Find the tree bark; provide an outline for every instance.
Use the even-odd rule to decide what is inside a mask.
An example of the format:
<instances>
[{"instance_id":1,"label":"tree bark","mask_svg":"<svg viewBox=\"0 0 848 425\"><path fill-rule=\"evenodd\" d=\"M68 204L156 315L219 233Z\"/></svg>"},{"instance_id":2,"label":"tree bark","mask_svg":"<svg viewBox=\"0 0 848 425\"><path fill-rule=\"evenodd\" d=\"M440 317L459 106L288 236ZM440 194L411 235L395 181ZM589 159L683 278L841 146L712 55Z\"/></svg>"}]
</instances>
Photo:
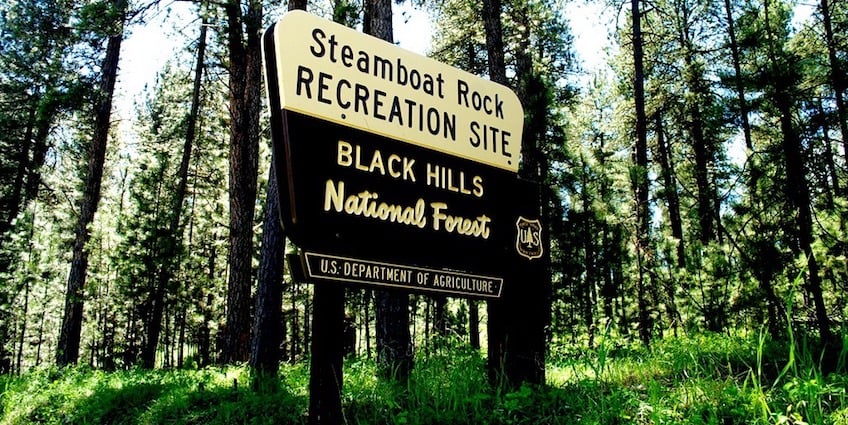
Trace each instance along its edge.
<instances>
[{"instance_id":1,"label":"tree bark","mask_svg":"<svg viewBox=\"0 0 848 425\"><path fill-rule=\"evenodd\" d=\"M115 34L109 36L106 53L101 70L101 77L94 107L94 129L88 152L88 161L83 193L79 205L79 212L73 245L71 268L69 274L65 298L64 314L57 347L56 360L57 364L62 366L76 363L79 356L80 340L83 317L84 291L88 264L88 253L86 245L90 237L89 226L92 222L98 207L107 145L109 133L113 94L117 75L121 43L123 38L124 16L127 5L126 0L114 0L112 6L117 15L118 23Z\"/></svg>"},{"instance_id":2,"label":"tree bark","mask_svg":"<svg viewBox=\"0 0 848 425\"><path fill-rule=\"evenodd\" d=\"M672 230L672 235L676 240L677 267L681 269L685 268L685 244L683 238L682 220L680 210L680 204L674 169L670 161L671 156L670 147L665 138L664 128L661 113L657 111L656 120L657 143L661 170L661 177L663 181L667 207L669 212L669 218Z\"/></svg>"},{"instance_id":3,"label":"tree bark","mask_svg":"<svg viewBox=\"0 0 848 425\"><path fill-rule=\"evenodd\" d=\"M684 22L679 29L678 41L683 52L683 61L685 66L683 71L685 83L691 95L686 97L685 103L686 115L685 124L695 156L695 177L697 189L697 209L700 241L705 245L716 238L715 225L717 197L710 170L715 161L715 150L706 134L702 108L709 95L709 91L704 82L703 70L695 61L696 50L689 34L688 22L685 17L680 19Z\"/></svg>"},{"instance_id":4,"label":"tree bark","mask_svg":"<svg viewBox=\"0 0 848 425\"><path fill-rule=\"evenodd\" d=\"M22 375L22 362L27 325L27 320L29 302L29 298L31 283L31 279L25 277L24 300L21 315L22 319L21 322L21 326L18 343L16 366L15 370L18 375Z\"/></svg>"},{"instance_id":5,"label":"tree bark","mask_svg":"<svg viewBox=\"0 0 848 425\"><path fill-rule=\"evenodd\" d=\"M709 169L712 164L712 153L704 133L704 124L701 117L702 113L700 106L697 101L690 100L687 109L689 113L688 126L695 157L695 177L697 188L697 209L700 241L705 245L715 239L715 235L713 219L714 218L715 192L711 183ZM698 90L694 87L690 86L690 90Z\"/></svg>"},{"instance_id":6,"label":"tree bark","mask_svg":"<svg viewBox=\"0 0 848 425\"><path fill-rule=\"evenodd\" d=\"M503 85L508 86L508 81L506 75L502 24L501 20L502 6L501 0L483 0L483 20L486 38L486 47L488 55L488 68L490 80Z\"/></svg>"},{"instance_id":7,"label":"tree bark","mask_svg":"<svg viewBox=\"0 0 848 425\"><path fill-rule=\"evenodd\" d=\"M813 302L814 311L822 342L826 344L835 341L830 327L822 292L820 271L817 260L812 249L813 236L811 200L806 172L805 154L800 139L792 121L792 112L793 100L790 86L796 82L792 74L795 64L785 63L778 59L779 48L775 45L771 32L769 16L769 0L764 0L765 26L769 59L773 74L771 79L775 106L779 114L780 128L782 137L781 145L786 172L786 195L795 210L795 222L797 227L796 252L805 254L807 264L807 276L805 284L806 292Z\"/></svg>"},{"instance_id":8,"label":"tree bark","mask_svg":"<svg viewBox=\"0 0 848 425\"><path fill-rule=\"evenodd\" d=\"M31 167L30 162L30 154L33 138L37 108L33 105L28 115L27 126L17 152L17 169L11 187L11 194L5 199L7 215L0 222L0 243L5 242L12 227L12 223L16 218L20 212L22 204L24 181L28 172ZM9 261L7 259L0 257L0 273L4 273L8 271Z\"/></svg>"},{"instance_id":9,"label":"tree bark","mask_svg":"<svg viewBox=\"0 0 848 425\"><path fill-rule=\"evenodd\" d=\"M650 249L650 221L649 188L647 145L647 126L645 108L644 79L643 52L643 42L641 28L641 13L638 0L631 0L632 37L634 68L634 100L636 116L635 130L636 142L634 156L633 186L635 194L636 216L636 251L638 267L637 278L637 302L640 340L646 345L650 344L652 327L647 297L650 284L648 280Z\"/></svg>"},{"instance_id":10,"label":"tree bark","mask_svg":"<svg viewBox=\"0 0 848 425\"><path fill-rule=\"evenodd\" d=\"M823 157L827 171L827 177L823 180L827 183L830 179L830 184L826 184L825 192L826 200L826 206L829 210L833 208L834 204L834 197L842 193L838 176L836 164L834 160L835 155L830 136L830 126L828 122L822 99L820 96L816 102L817 111L820 118L820 123L824 147Z\"/></svg>"},{"instance_id":11,"label":"tree bark","mask_svg":"<svg viewBox=\"0 0 848 425\"><path fill-rule=\"evenodd\" d=\"M279 329L282 318L282 303L285 250L285 236L280 218L278 198L276 194L278 189L275 168L272 164L269 171L269 180L266 195L266 207L262 240L262 250L260 262L251 348L250 365L255 373L268 378L276 377L280 358L280 346L282 339Z\"/></svg>"},{"instance_id":12,"label":"tree bark","mask_svg":"<svg viewBox=\"0 0 848 425\"><path fill-rule=\"evenodd\" d=\"M828 53L830 68L830 78L837 108L837 115L845 153L845 158L848 159L848 113L843 95L846 89L845 84L845 72L842 70L841 63L837 56L837 45L834 36L830 7L828 0L821 0L820 4L824 29L825 40Z\"/></svg>"},{"instance_id":13,"label":"tree bark","mask_svg":"<svg viewBox=\"0 0 848 425\"><path fill-rule=\"evenodd\" d=\"M446 317L447 297L443 296L433 296L434 303L433 320L433 326L436 336L441 337L447 336L447 322Z\"/></svg>"},{"instance_id":14,"label":"tree bark","mask_svg":"<svg viewBox=\"0 0 848 425\"><path fill-rule=\"evenodd\" d=\"M382 377L400 380L407 379L413 366L411 338L409 330L409 317L408 294L401 292L392 292L379 290L375 292L376 307L375 311L376 321L377 358L379 372Z\"/></svg>"},{"instance_id":15,"label":"tree bark","mask_svg":"<svg viewBox=\"0 0 848 425\"><path fill-rule=\"evenodd\" d=\"M261 254L257 288L250 361L250 365L260 378L276 378L281 354L279 349L284 335L278 329L282 322L282 297L284 286L285 235L282 225L279 204L279 187L275 167L275 161L273 151L269 169ZM289 10L306 10L306 0L289 1Z\"/></svg>"},{"instance_id":16,"label":"tree bark","mask_svg":"<svg viewBox=\"0 0 848 425\"><path fill-rule=\"evenodd\" d=\"M480 346L479 313L478 301L471 299L468 300L469 316L468 328L469 334L469 342L472 348L480 350Z\"/></svg>"},{"instance_id":17,"label":"tree bark","mask_svg":"<svg viewBox=\"0 0 848 425\"><path fill-rule=\"evenodd\" d=\"M677 269L685 270L686 262L679 197L674 177L675 173L670 161L670 148L665 138L662 117L662 113L658 111L656 115L656 127L658 152L661 166L661 176L663 180L665 197L672 229L672 235L676 241ZM671 277L665 289L667 311L676 336L678 325L682 320L677 309L675 293L676 285L675 279Z\"/></svg>"},{"instance_id":18,"label":"tree bark","mask_svg":"<svg viewBox=\"0 0 848 425\"><path fill-rule=\"evenodd\" d=\"M229 268L226 321L223 338L222 363L229 364L248 360L250 347L252 270L254 213L257 188L259 130L259 120L261 105L261 43L262 5L260 0L248 0L244 14L240 0L229 0L225 6L227 18L227 36L229 51L229 101L230 125L229 182L230 225L228 261Z\"/></svg>"},{"instance_id":19,"label":"tree bark","mask_svg":"<svg viewBox=\"0 0 848 425\"><path fill-rule=\"evenodd\" d=\"M734 71L734 82L738 104L739 115L741 120L744 138L746 146L749 151L753 151L753 146L751 134L751 128L748 115L749 111L745 93L741 67L740 52L735 30L735 23L733 17L731 0L724 0L727 23L727 28Z\"/></svg>"},{"instance_id":20,"label":"tree bark","mask_svg":"<svg viewBox=\"0 0 848 425\"><path fill-rule=\"evenodd\" d=\"M782 146L786 168L786 176L788 183L786 190L788 197L794 205L796 215L795 220L798 231L797 236L798 250L806 256L808 274L805 287L809 296L813 301L815 314L822 341L826 343L835 341L831 331L821 286L821 279L818 262L812 249L813 238L812 215L809 191L805 169L806 168L800 140L792 125L791 110L788 97L779 94L778 105L780 112L781 130L783 134Z\"/></svg>"},{"instance_id":21,"label":"tree bark","mask_svg":"<svg viewBox=\"0 0 848 425\"><path fill-rule=\"evenodd\" d=\"M586 327L588 335L588 347L593 348L596 326L595 327L594 309L597 301L592 297L596 283L597 272L595 246L593 238L595 234L593 226L594 216L592 209L588 185L588 167L582 154L580 160L582 169L581 176L581 186L580 193L583 221L582 235L584 274L581 296L583 307L583 317Z\"/></svg>"}]
</instances>

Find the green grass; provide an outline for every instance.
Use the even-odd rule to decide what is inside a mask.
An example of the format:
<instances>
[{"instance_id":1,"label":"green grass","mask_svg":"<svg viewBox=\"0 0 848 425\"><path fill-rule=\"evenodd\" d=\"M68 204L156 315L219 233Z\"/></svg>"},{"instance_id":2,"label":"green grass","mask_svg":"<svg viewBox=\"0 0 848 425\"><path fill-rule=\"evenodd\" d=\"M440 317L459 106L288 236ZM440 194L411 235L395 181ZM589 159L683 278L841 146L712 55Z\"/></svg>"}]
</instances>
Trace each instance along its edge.
<instances>
[{"instance_id":1,"label":"green grass","mask_svg":"<svg viewBox=\"0 0 848 425\"><path fill-rule=\"evenodd\" d=\"M459 346L419 357L408 383L378 381L374 364L361 358L345 362L344 419L354 424L848 424L848 375L845 370L846 352L841 352L836 373L823 374L816 352L804 341L773 342L759 335L739 336L702 334L656 341L650 350L605 335L594 348L562 345L549 363L547 387L492 388L485 379L485 363L480 354ZM261 393L250 390L248 370L242 367L160 371L129 370L109 373L82 367L63 369L40 369L19 377L0 377L0 424L305 424L308 404L308 368L304 365L282 365L280 385Z\"/></svg>"}]
</instances>

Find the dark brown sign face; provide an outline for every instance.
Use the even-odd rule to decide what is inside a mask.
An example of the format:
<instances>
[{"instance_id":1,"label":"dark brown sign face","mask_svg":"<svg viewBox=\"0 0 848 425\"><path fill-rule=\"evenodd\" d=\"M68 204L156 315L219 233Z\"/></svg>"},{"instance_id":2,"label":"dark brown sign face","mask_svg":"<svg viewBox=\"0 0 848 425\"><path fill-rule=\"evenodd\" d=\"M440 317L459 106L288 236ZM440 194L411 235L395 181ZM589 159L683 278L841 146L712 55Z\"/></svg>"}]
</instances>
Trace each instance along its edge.
<instances>
[{"instance_id":1,"label":"dark brown sign face","mask_svg":"<svg viewBox=\"0 0 848 425\"><path fill-rule=\"evenodd\" d=\"M516 179L513 173L284 110L281 125L285 130L283 140L276 140L277 175L280 180L282 217L287 234L296 245L317 258L323 258L325 267L311 267L323 263L306 260L309 277L475 296L495 297L499 295L504 269L510 258L522 255L531 239L532 230L521 216L532 217L537 192ZM374 271L375 261L393 268L387 274L409 276L405 267L429 272L430 282L384 278L385 274L367 273L361 270ZM477 285L484 280L492 284Z\"/></svg>"}]
</instances>

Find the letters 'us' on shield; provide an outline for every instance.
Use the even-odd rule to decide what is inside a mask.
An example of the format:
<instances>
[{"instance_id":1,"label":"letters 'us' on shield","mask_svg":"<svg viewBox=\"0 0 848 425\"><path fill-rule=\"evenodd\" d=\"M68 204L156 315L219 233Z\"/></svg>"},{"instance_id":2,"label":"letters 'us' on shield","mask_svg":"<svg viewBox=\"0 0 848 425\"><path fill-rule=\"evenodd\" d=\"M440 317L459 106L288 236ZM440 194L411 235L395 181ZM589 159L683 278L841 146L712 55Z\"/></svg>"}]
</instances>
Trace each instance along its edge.
<instances>
[{"instance_id":1,"label":"letters 'us' on shield","mask_svg":"<svg viewBox=\"0 0 848 425\"><path fill-rule=\"evenodd\" d=\"M517 178L524 115L519 100L510 89L302 11L290 11L266 31L263 43L275 167L278 180L281 215L286 234L303 252L301 259L308 279L357 284L468 297L500 298L508 270L515 261L532 261L541 255L542 246L535 243L540 234L537 187Z\"/></svg>"}]
</instances>

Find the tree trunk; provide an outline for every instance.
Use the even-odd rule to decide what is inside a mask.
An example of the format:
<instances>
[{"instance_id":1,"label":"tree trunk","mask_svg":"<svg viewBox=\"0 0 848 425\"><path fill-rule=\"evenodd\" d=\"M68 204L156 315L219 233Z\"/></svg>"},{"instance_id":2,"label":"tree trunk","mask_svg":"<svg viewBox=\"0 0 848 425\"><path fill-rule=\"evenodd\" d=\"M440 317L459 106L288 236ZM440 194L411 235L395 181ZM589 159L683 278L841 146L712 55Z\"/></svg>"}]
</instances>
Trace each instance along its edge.
<instances>
[{"instance_id":1,"label":"tree trunk","mask_svg":"<svg viewBox=\"0 0 848 425\"><path fill-rule=\"evenodd\" d=\"M434 301L433 322L433 328L437 337L446 337L448 332L446 316L447 302L447 298L444 296L433 296Z\"/></svg>"},{"instance_id":2,"label":"tree trunk","mask_svg":"<svg viewBox=\"0 0 848 425\"><path fill-rule=\"evenodd\" d=\"M753 151L750 122L749 122L747 101L745 97L745 93L741 67L740 51L736 36L735 27L732 10L731 0L725 0L724 2L727 21L727 28L730 44L731 54L734 70L734 82L736 90L739 114L741 120L744 138L746 146L749 151Z\"/></svg>"},{"instance_id":3,"label":"tree trunk","mask_svg":"<svg viewBox=\"0 0 848 425\"><path fill-rule=\"evenodd\" d=\"M51 123L56 112L58 102L44 94L29 113L27 127L18 153L17 168L11 188L12 192L7 202L7 215L0 220L0 242L5 241L11 228L11 224L17 217L27 202L34 199L38 191L41 180L41 167L44 163L48 147L47 140L50 133ZM7 271L9 265L5 258L0 258L0 273Z\"/></svg>"},{"instance_id":4,"label":"tree trunk","mask_svg":"<svg viewBox=\"0 0 848 425\"><path fill-rule=\"evenodd\" d=\"M644 79L643 52L643 44L641 28L641 14L639 6L639 0L631 0L632 38L634 65L634 98L636 117L635 129L636 141L634 156L633 188L635 193L636 215L636 251L638 267L637 278L637 301L640 338L645 345L650 344L652 327L647 297L650 292L648 277L649 272L650 244L650 217L647 142L647 128L645 108Z\"/></svg>"},{"instance_id":5,"label":"tree trunk","mask_svg":"<svg viewBox=\"0 0 848 425\"><path fill-rule=\"evenodd\" d=\"M812 250L813 236L811 202L806 172L805 156L800 139L792 122L792 111L793 99L790 91L795 80L791 74L794 64L782 63L778 58L779 48L775 46L771 32L769 16L769 0L764 0L765 31L768 43L768 53L772 68L773 100L778 111L782 136L781 145L786 171L786 195L795 210L795 220L797 228L796 252L805 254L807 262L807 275L805 287L808 296L813 300L815 316L820 332L821 339L825 344L835 341L831 332L822 293L818 262Z\"/></svg>"},{"instance_id":6,"label":"tree trunk","mask_svg":"<svg viewBox=\"0 0 848 425\"><path fill-rule=\"evenodd\" d=\"M205 303L201 304L200 310L202 318L198 339L200 364L201 367L211 364L211 352L212 338L209 323L212 319L212 315L211 308L214 296L210 293L206 295ZM209 250L207 262L207 278L209 282L213 282L216 274L216 266L217 250L213 244L209 244Z\"/></svg>"},{"instance_id":7,"label":"tree trunk","mask_svg":"<svg viewBox=\"0 0 848 425\"><path fill-rule=\"evenodd\" d=\"M614 302L617 294L617 290L613 280L613 270L615 266L613 262L614 255L613 250L617 248L614 246L609 223L604 221L602 225L602 237L603 255L601 264L603 280L603 285L601 289L601 296L603 300L603 307L604 317L607 322L614 321Z\"/></svg>"},{"instance_id":8,"label":"tree trunk","mask_svg":"<svg viewBox=\"0 0 848 425\"><path fill-rule=\"evenodd\" d=\"M365 297L364 304L364 312L365 320L364 318L365 333L364 331L365 339L365 346L366 356L369 361L372 357L371 335L371 306L373 302L373 291L369 289L364 289L364 296Z\"/></svg>"},{"instance_id":9,"label":"tree trunk","mask_svg":"<svg viewBox=\"0 0 848 425\"><path fill-rule=\"evenodd\" d=\"M603 217L601 225L602 248L603 254L601 261L601 271L603 278L603 285L601 289L601 296L603 300L604 316L608 324L615 322L614 304L619 290L613 278L614 270L620 267L620 263L618 253L621 249L618 242L618 238L613 235L617 228L611 225L607 217ZM606 163L608 156L605 150L605 133L600 133L595 137L599 142L598 150L599 170L607 170ZM611 202L610 178L605 175L601 177L600 192L601 201L605 203Z\"/></svg>"},{"instance_id":10,"label":"tree trunk","mask_svg":"<svg viewBox=\"0 0 848 425\"><path fill-rule=\"evenodd\" d=\"M269 171L269 178L266 196L266 207L262 241L262 250L260 263L251 349L250 365L259 376L276 377L280 358L279 347L282 341L278 327L281 322L285 247L285 235L281 225L277 192L278 188L275 168L272 164Z\"/></svg>"},{"instance_id":11,"label":"tree trunk","mask_svg":"<svg viewBox=\"0 0 848 425\"><path fill-rule=\"evenodd\" d=\"M480 348L479 314L478 301L470 298L468 301L469 315L468 329L469 335L469 341L472 348L479 350Z\"/></svg>"},{"instance_id":12,"label":"tree trunk","mask_svg":"<svg viewBox=\"0 0 848 425\"><path fill-rule=\"evenodd\" d=\"M830 7L828 0L821 0L820 4L823 24L825 32L824 32L830 67L830 77L832 88L834 92L840 131L841 132L846 159L848 159L848 115L843 94L846 90L845 83L845 73L841 68L841 63L837 55L837 46L833 30Z\"/></svg>"},{"instance_id":13,"label":"tree trunk","mask_svg":"<svg viewBox=\"0 0 848 425\"><path fill-rule=\"evenodd\" d=\"M83 193L79 205L79 212L73 245L72 261L67 284L63 320L59 337L56 356L56 363L61 366L77 363L79 355L80 340L83 317L84 290L88 263L88 253L86 245L90 237L89 226L93 220L98 207L107 145L109 135L112 100L117 74L121 43L123 38L124 15L127 5L126 0L114 0L113 7L118 16L117 32L109 37L105 56L101 70L101 79L94 108L94 129L88 153L88 161Z\"/></svg>"},{"instance_id":14,"label":"tree trunk","mask_svg":"<svg viewBox=\"0 0 848 425\"><path fill-rule=\"evenodd\" d=\"M39 326L37 335L37 343L35 363L36 368L41 364L41 354L44 341L45 321L48 309L48 304L52 301L49 295L49 285L44 285L44 292L41 299L41 313L39 317Z\"/></svg>"},{"instance_id":15,"label":"tree trunk","mask_svg":"<svg viewBox=\"0 0 848 425\"><path fill-rule=\"evenodd\" d=\"M261 105L261 43L262 5L260 0L248 0L244 12L240 0L229 0L225 6L227 17L227 35L229 51L229 97L230 127L229 180L230 226L228 262L229 268L226 321L223 338L222 363L229 364L248 360L250 348L251 302L254 212L257 188L259 130L259 120Z\"/></svg>"},{"instance_id":16,"label":"tree trunk","mask_svg":"<svg viewBox=\"0 0 848 425\"><path fill-rule=\"evenodd\" d=\"M712 164L712 153L704 133L704 124L701 117L702 112L697 100L689 102L687 109L689 117L688 122L689 132L695 155L695 177L697 188L697 207L700 241L705 245L715 239L715 235L713 219L714 218L715 192L711 183L709 169ZM696 89L690 86L691 91Z\"/></svg>"},{"instance_id":17,"label":"tree trunk","mask_svg":"<svg viewBox=\"0 0 848 425\"><path fill-rule=\"evenodd\" d=\"M263 230L263 235L257 288L250 365L261 377L276 378L281 354L279 349L283 337L278 329L282 320L282 302L284 287L285 234L281 222L278 185L273 151L270 163ZM306 11L306 0L289 1L288 10L298 9Z\"/></svg>"},{"instance_id":18,"label":"tree trunk","mask_svg":"<svg viewBox=\"0 0 848 425\"><path fill-rule=\"evenodd\" d=\"M545 341L544 328L549 321L550 313L547 297L549 273L538 273L536 268L522 264L520 276L516 269L507 274L513 289L505 288L501 299L489 301L488 334L489 340L488 369L490 381L494 383L505 382L512 386L517 386L524 382L539 384L544 381ZM519 176L536 184L544 185L546 181L546 165L540 147L544 140L547 128L547 101L548 89L542 80L533 70L533 58L530 53L531 25L527 4L520 3L512 17L522 32L518 36L519 44L515 50L515 72L518 83L517 91L525 111L525 121L521 144L521 161ZM483 16L489 65L490 80L507 86L504 58L503 26L501 20L501 0L488 0L483 2ZM549 247L546 206L546 190L537 191L535 185L526 185L534 197L521 202L533 202L533 216L539 215L545 222L541 243ZM546 248L544 259L537 260L545 264L542 268L550 267ZM519 281L525 290L520 291L515 288ZM522 320L513 320L517 311Z\"/></svg>"},{"instance_id":19,"label":"tree trunk","mask_svg":"<svg viewBox=\"0 0 848 425\"><path fill-rule=\"evenodd\" d=\"M299 286L297 281L293 281L291 287L292 288L291 293L291 329L290 358L293 363L300 353L300 322L298 312L297 300L298 288Z\"/></svg>"},{"instance_id":20,"label":"tree trunk","mask_svg":"<svg viewBox=\"0 0 848 425\"><path fill-rule=\"evenodd\" d=\"M16 364L15 370L18 375L22 375L22 362L26 330L29 301L29 297L31 284L31 280L27 277L25 282L23 308L21 315L22 319L18 345Z\"/></svg>"},{"instance_id":21,"label":"tree trunk","mask_svg":"<svg viewBox=\"0 0 848 425\"><path fill-rule=\"evenodd\" d=\"M798 250L806 255L807 267L806 291L813 301L815 314L822 341L828 343L834 340L830 327L822 292L819 267L814 253L812 249L813 238L812 217L809 191L805 169L804 156L801 147L801 142L793 128L790 103L788 96L784 93L778 97L778 108L781 114L780 121L783 135L782 146L786 168L787 188L787 196L794 205L796 216Z\"/></svg>"},{"instance_id":22,"label":"tree trunk","mask_svg":"<svg viewBox=\"0 0 848 425\"><path fill-rule=\"evenodd\" d=\"M667 207L669 212L669 219L671 223L672 235L676 241L677 267L681 269L685 268L685 249L683 235L679 196L675 179L675 172L670 160L671 156L670 147L665 138L662 115L659 111L656 116L656 121L657 143L661 170L660 174L663 181Z\"/></svg>"},{"instance_id":23,"label":"tree trunk","mask_svg":"<svg viewBox=\"0 0 848 425\"><path fill-rule=\"evenodd\" d=\"M661 111L656 113L656 123L657 143L661 169L660 173L663 180L665 194L672 230L672 235L676 241L677 268L681 270L685 269L685 251L683 238L682 223L680 212L679 196L677 190L677 185L674 178L675 173L670 161L670 149L665 138ZM671 276L665 289L667 312L671 321L676 336L678 324L682 321L676 306L675 294L676 286L675 278Z\"/></svg>"},{"instance_id":24,"label":"tree trunk","mask_svg":"<svg viewBox=\"0 0 848 425\"><path fill-rule=\"evenodd\" d=\"M489 77L491 81L508 86L508 81L506 75L504 52L503 33L501 20L502 6L501 0L483 0L483 21L485 30Z\"/></svg>"},{"instance_id":25,"label":"tree trunk","mask_svg":"<svg viewBox=\"0 0 848 425\"><path fill-rule=\"evenodd\" d=\"M304 305L303 312L303 328L301 346L301 352L306 356L310 355L312 330L312 322L311 320L314 303L307 299ZM313 298L314 296L314 288L313 290Z\"/></svg>"},{"instance_id":26,"label":"tree trunk","mask_svg":"<svg viewBox=\"0 0 848 425\"><path fill-rule=\"evenodd\" d=\"M182 216L182 207L186 196L188 180L188 173L196 130L199 111L202 79L205 59L206 39L208 20L204 17L201 23L200 34L198 44L191 106L187 121L187 126L180 165L177 175L177 185L170 211L170 221L164 237L165 241L161 257L162 263L156 277L156 285L151 296L151 314L147 324L147 338L145 346L142 351L142 365L146 368L153 368L161 330L161 324L165 301L165 295L171 279L179 265L178 256L182 242L180 223Z\"/></svg>"},{"instance_id":27,"label":"tree trunk","mask_svg":"<svg viewBox=\"0 0 848 425\"><path fill-rule=\"evenodd\" d=\"M580 195L583 220L583 224L581 232L584 258L583 259L585 275L584 275L581 296L583 307L583 317L586 327L588 335L588 347L593 348L596 327L594 315L595 301L592 296L594 287L597 279L596 257L594 241L595 232L593 226L594 216L592 209L588 185L588 167L582 154L580 160L582 169L581 176L581 184Z\"/></svg>"},{"instance_id":28,"label":"tree trunk","mask_svg":"<svg viewBox=\"0 0 848 425\"><path fill-rule=\"evenodd\" d=\"M186 310L184 309L177 312L178 324L178 329L179 331L177 341L177 368L182 370L184 363L184 353L186 330Z\"/></svg>"},{"instance_id":29,"label":"tree trunk","mask_svg":"<svg viewBox=\"0 0 848 425\"><path fill-rule=\"evenodd\" d=\"M33 106L28 114L27 127L17 153L17 169L12 183L10 187L12 193L8 197L6 201L8 214L0 220L0 242L5 242L13 222L17 217L20 212L22 205L22 190L24 186L24 180L30 167L30 163L29 159L33 138L37 108ZM9 260L0 257L0 273L8 272Z\"/></svg>"},{"instance_id":30,"label":"tree trunk","mask_svg":"<svg viewBox=\"0 0 848 425\"><path fill-rule=\"evenodd\" d=\"M820 118L820 124L822 132L822 136L824 145L823 159L827 170L827 177L823 179L826 184L825 192L826 200L826 206L829 211L834 207L834 197L842 193L838 177L836 165L834 158L835 155L830 136L830 126L828 122L822 99L820 96L816 103L818 114Z\"/></svg>"},{"instance_id":31,"label":"tree trunk","mask_svg":"<svg viewBox=\"0 0 848 425\"><path fill-rule=\"evenodd\" d=\"M677 36L682 56L684 67L682 71L685 87L689 95L685 96L685 112L684 125L694 152L695 162L695 178L697 189L697 206L699 239L705 245L714 240L716 235L714 219L715 215L716 195L710 171L715 161L715 150L705 131L705 123L702 106L706 105L708 101L709 91L704 82L704 69L696 63L697 50L690 34L692 22L688 13L692 11L685 8L678 9L680 23L677 27Z\"/></svg>"},{"instance_id":32,"label":"tree trunk","mask_svg":"<svg viewBox=\"0 0 848 425\"><path fill-rule=\"evenodd\" d=\"M50 134L53 116L56 112L57 104L49 103L44 106L45 110L37 116L35 137L32 145L31 154L29 161L22 205L31 200L35 199L41 184L41 168L44 164L49 146L48 145L48 138Z\"/></svg>"},{"instance_id":33,"label":"tree trunk","mask_svg":"<svg viewBox=\"0 0 848 425\"><path fill-rule=\"evenodd\" d=\"M376 319L377 359L380 375L385 378L397 379L402 381L408 378L413 366L411 339L409 329L409 317L408 294L399 292L376 291Z\"/></svg>"}]
</instances>

